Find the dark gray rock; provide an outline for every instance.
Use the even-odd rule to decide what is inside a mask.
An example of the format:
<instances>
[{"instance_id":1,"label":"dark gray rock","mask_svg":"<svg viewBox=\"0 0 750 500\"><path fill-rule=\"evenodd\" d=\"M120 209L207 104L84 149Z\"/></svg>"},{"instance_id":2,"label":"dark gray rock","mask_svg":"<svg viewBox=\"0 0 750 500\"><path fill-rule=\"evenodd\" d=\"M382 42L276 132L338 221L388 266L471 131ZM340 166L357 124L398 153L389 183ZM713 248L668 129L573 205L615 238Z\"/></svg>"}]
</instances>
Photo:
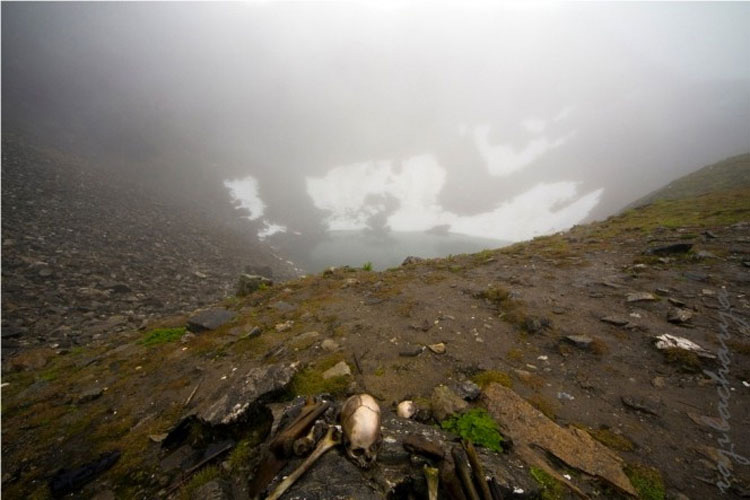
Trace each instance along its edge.
<instances>
[{"instance_id":1,"label":"dark gray rock","mask_svg":"<svg viewBox=\"0 0 750 500\"><path fill-rule=\"evenodd\" d=\"M401 265L404 266L410 265L411 264L415 264L424 261L425 259L419 257L413 256L409 256L404 259L404 260Z\"/></svg>"},{"instance_id":2,"label":"dark gray rock","mask_svg":"<svg viewBox=\"0 0 750 500\"><path fill-rule=\"evenodd\" d=\"M643 252L647 255L657 255L661 256L679 254L688 252L692 249L693 245L692 243L677 243L673 244L655 247L650 248Z\"/></svg>"},{"instance_id":3,"label":"dark gray rock","mask_svg":"<svg viewBox=\"0 0 750 500\"><path fill-rule=\"evenodd\" d=\"M689 309L676 308L672 308L667 315L667 321L671 323L678 324L686 323L693 317L693 313Z\"/></svg>"},{"instance_id":4,"label":"dark gray rock","mask_svg":"<svg viewBox=\"0 0 750 500\"><path fill-rule=\"evenodd\" d=\"M220 386L214 387L205 399L197 401L196 416L202 421L210 425L231 424L243 418L251 409L254 405L259 404L280 393L288 386L297 370L297 365L274 364L252 368L240 377L227 378Z\"/></svg>"},{"instance_id":5,"label":"dark gray rock","mask_svg":"<svg viewBox=\"0 0 750 500\"><path fill-rule=\"evenodd\" d=\"M233 500L231 485L227 482L220 479L215 479L204 484L194 490L190 497L193 500Z\"/></svg>"},{"instance_id":6,"label":"dark gray rock","mask_svg":"<svg viewBox=\"0 0 750 500\"><path fill-rule=\"evenodd\" d=\"M704 282L708 282L709 278L708 274L694 271L687 271L682 274L686 278L693 281Z\"/></svg>"},{"instance_id":7,"label":"dark gray rock","mask_svg":"<svg viewBox=\"0 0 750 500\"><path fill-rule=\"evenodd\" d=\"M103 392L102 388L97 387L95 388L91 388L83 392L78 396L77 401L78 404L83 404L97 399L102 396Z\"/></svg>"},{"instance_id":8,"label":"dark gray rock","mask_svg":"<svg viewBox=\"0 0 750 500\"><path fill-rule=\"evenodd\" d=\"M481 390L479 386L470 380L466 380L459 383L452 385L451 388L458 396L467 401L473 401L477 399L481 393Z\"/></svg>"},{"instance_id":9,"label":"dark gray rock","mask_svg":"<svg viewBox=\"0 0 750 500\"><path fill-rule=\"evenodd\" d=\"M257 290L263 286L272 286L273 284L272 280L263 276L256 274L241 274L238 279L235 295L242 297L250 294Z\"/></svg>"},{"instance_id":10,"label":"dark gray rock","mask_svg":"<svg viewBox=\"0 0 750 500\"><path fill-rule=\"evenodd\" d=\"M202 311L189 318L187 324L187 329L192 332L197 333L208 330L213 330L231 321L235 316L234 312L221 308L216 308Z\"/></svg>"}]
</instances>

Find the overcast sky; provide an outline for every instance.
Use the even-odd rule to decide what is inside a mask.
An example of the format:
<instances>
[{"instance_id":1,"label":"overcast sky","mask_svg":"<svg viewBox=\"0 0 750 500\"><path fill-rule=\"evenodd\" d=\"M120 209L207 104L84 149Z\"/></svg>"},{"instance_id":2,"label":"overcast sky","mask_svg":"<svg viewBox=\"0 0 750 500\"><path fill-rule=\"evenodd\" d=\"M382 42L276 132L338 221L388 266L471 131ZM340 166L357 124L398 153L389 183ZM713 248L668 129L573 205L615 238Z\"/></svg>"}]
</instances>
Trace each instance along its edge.
<instances>
[{"instance_id":1,"label":"overcast sky","mask_svg":"<svg viewBox=\"0 0 750 500\"><path fill-rule=\"evenodd\" d=\"M248 215L264 223L265 230L355 229L385 224L393 230L425 230L435 226L470 235L516 240L563 228L589 218L607 216L642 195L695 168L750 149L750 3L373 3L258 2L236 3L7 3L2 4L3 128L49 133L68 146L126 158L135 167L169 165L168 176L201 176L238 197Z\"/></svg>"}]
</instances>

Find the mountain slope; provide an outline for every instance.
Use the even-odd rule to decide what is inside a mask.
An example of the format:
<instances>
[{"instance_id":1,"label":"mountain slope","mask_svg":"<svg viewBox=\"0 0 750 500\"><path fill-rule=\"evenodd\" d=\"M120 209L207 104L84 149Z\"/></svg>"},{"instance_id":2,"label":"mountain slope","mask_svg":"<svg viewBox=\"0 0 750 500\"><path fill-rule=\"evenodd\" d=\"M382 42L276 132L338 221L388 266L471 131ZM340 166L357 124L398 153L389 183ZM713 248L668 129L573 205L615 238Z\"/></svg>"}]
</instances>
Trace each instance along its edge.
<instances>
[{"instance_id":1,"label":"mountain slope","mask_svg":"<svg viewBox=\"0 0 750 500\"><path fill-rule=\"evenodd\" d=\"M173 490L183 498L200 498L201 487L220 488L224 498L248 498L248 481L260 460L271 418L295 395L330 393L339 404L347 393L365 391L378 398L388 432L377 467L365 474L349 464L340 449L328 453L288 494L313 498L321 483L349 497L374 498L412 494L424 497L421 461L406 454L395 436L394 403L412 398L427 416L445 408L434 395L437 387L499 381L547 416L533 415L548 430L608 447L608 460L619 465L641 498L714 498L720 495L716 483L727 466L714 425L721 424L720 406L733 417L726 431L737 455L750 456L750 334L746 326L750 318L750 187L655 203L600 222L493 251L421 261L381 272L344 268L294 280L218 304L235 316L221 326L198 333L169 335L158 327L181 328L185 317L151 321L146 332L128 331L73 351L31 350L4 364L3 415L3 494L9 498L48 495L45 480L63 464L84 464L109 449L122 451L118 463L79 491L85 498L97 494L133 498L163 497ZM570 463L550 458L553 444L519 432L513 421L502 421L501 430L514 444L502 454L482 450L500 484L528 496L542 491L546 498L575 498L574 489L592 497L626 498L596 473L598 460L587 455L589 473ZM665 334L687 338L722 358L711 360L681 351L659 351L654 337ZM230 416L252 402L246 395L258 382L251 373L286 373L241 420ZM230 438L233 450L183 484L182 474ZM503 397L497 386L488 385L478 406L486 406L500 419L498 408L516 408L517 400ZM750 486L748 469L734 462L730 495L745 496ZM724 388L701 371L723 369L732 399L723 399ZM325 371L345 361L352 374L323 378ZM167 444L186 423L195 423L176 445ZM395 466L414 469L410 478L392 476ZM302 460L294 458L279 474L286 475ZM227 426L198 423L227 417ZM426 437L433 426L418 429ZM351 493L361 486L368 495ZM729 339L717 336L724 328Z\"/></svg>"},{"instance_id":2,"label":"mountain slope","mask_svg":"<svg viewBox=\"0 0 750 500\"><path fill-rule=\"evenodd\" d=\"M696 197L708 193L745 188L750 186L750 153L729 158L711 165L702 168L692 173L682 177L630 204L627 208L634 208L661 200L672 200Z\"/></svg>"},{"instance_id":3,"label":"mountain slope","mask_svg":"<svg viewBox=\"0 0 750 500\"><path fill-rule=\"evenodd\" d=\"M181 313L218 300L232 293L238 275L246 266L265 267L281 280L295 276L294 269L251 236L251 229L219 222L198 203L186 203L158 187L135 183L125 175L62 151L39 147L5 131L3 135L2 160L2 268L3 356L25 346L52 343L67 347L85 344L94 336L136 328L155 314Z\"/></svg>"}]
</instances>

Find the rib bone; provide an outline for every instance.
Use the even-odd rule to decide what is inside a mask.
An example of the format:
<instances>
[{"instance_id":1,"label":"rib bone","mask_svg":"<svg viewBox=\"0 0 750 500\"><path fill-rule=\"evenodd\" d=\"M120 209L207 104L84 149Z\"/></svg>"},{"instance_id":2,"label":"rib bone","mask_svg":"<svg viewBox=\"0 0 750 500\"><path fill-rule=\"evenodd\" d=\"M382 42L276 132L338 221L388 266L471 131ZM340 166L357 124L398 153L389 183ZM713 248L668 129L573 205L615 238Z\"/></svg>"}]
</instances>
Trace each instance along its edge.
<instances>
[{"instance_id":1,"label":"rib bone","mask_svg":"<svg viewBox=\"0 0 750 500\"><path fill-rule=\"evenodd\" d=\"M272 494L268 498L268 500L277 500L324 454L331 448L341 443L342 433L340 426L330 426L326 435L321 440L316 448L301 465L282 481L279 484Z\"/></svg>"}]
</instances>

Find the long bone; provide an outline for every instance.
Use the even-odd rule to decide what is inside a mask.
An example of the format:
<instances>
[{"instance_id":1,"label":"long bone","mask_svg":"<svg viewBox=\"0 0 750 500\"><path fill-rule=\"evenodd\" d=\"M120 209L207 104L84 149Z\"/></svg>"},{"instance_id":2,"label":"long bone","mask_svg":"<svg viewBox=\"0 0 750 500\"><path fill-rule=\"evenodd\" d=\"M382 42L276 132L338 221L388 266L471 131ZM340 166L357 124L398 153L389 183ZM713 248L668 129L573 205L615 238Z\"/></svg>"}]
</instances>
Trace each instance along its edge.
<instances>
[{"instance_id":1,"label":"long bone","mask_svg":"<svg viewBox=\"0 0 750 500\"><path fill-rule=\"evenodd\" d=\"M302 464L283 480L279 484L267 500L277 500L325 453L330 449L341 443L342 439L342 432L340 426L330 426L326 435L321 440L315 449Z\"/></svg>"}]
</instances>

